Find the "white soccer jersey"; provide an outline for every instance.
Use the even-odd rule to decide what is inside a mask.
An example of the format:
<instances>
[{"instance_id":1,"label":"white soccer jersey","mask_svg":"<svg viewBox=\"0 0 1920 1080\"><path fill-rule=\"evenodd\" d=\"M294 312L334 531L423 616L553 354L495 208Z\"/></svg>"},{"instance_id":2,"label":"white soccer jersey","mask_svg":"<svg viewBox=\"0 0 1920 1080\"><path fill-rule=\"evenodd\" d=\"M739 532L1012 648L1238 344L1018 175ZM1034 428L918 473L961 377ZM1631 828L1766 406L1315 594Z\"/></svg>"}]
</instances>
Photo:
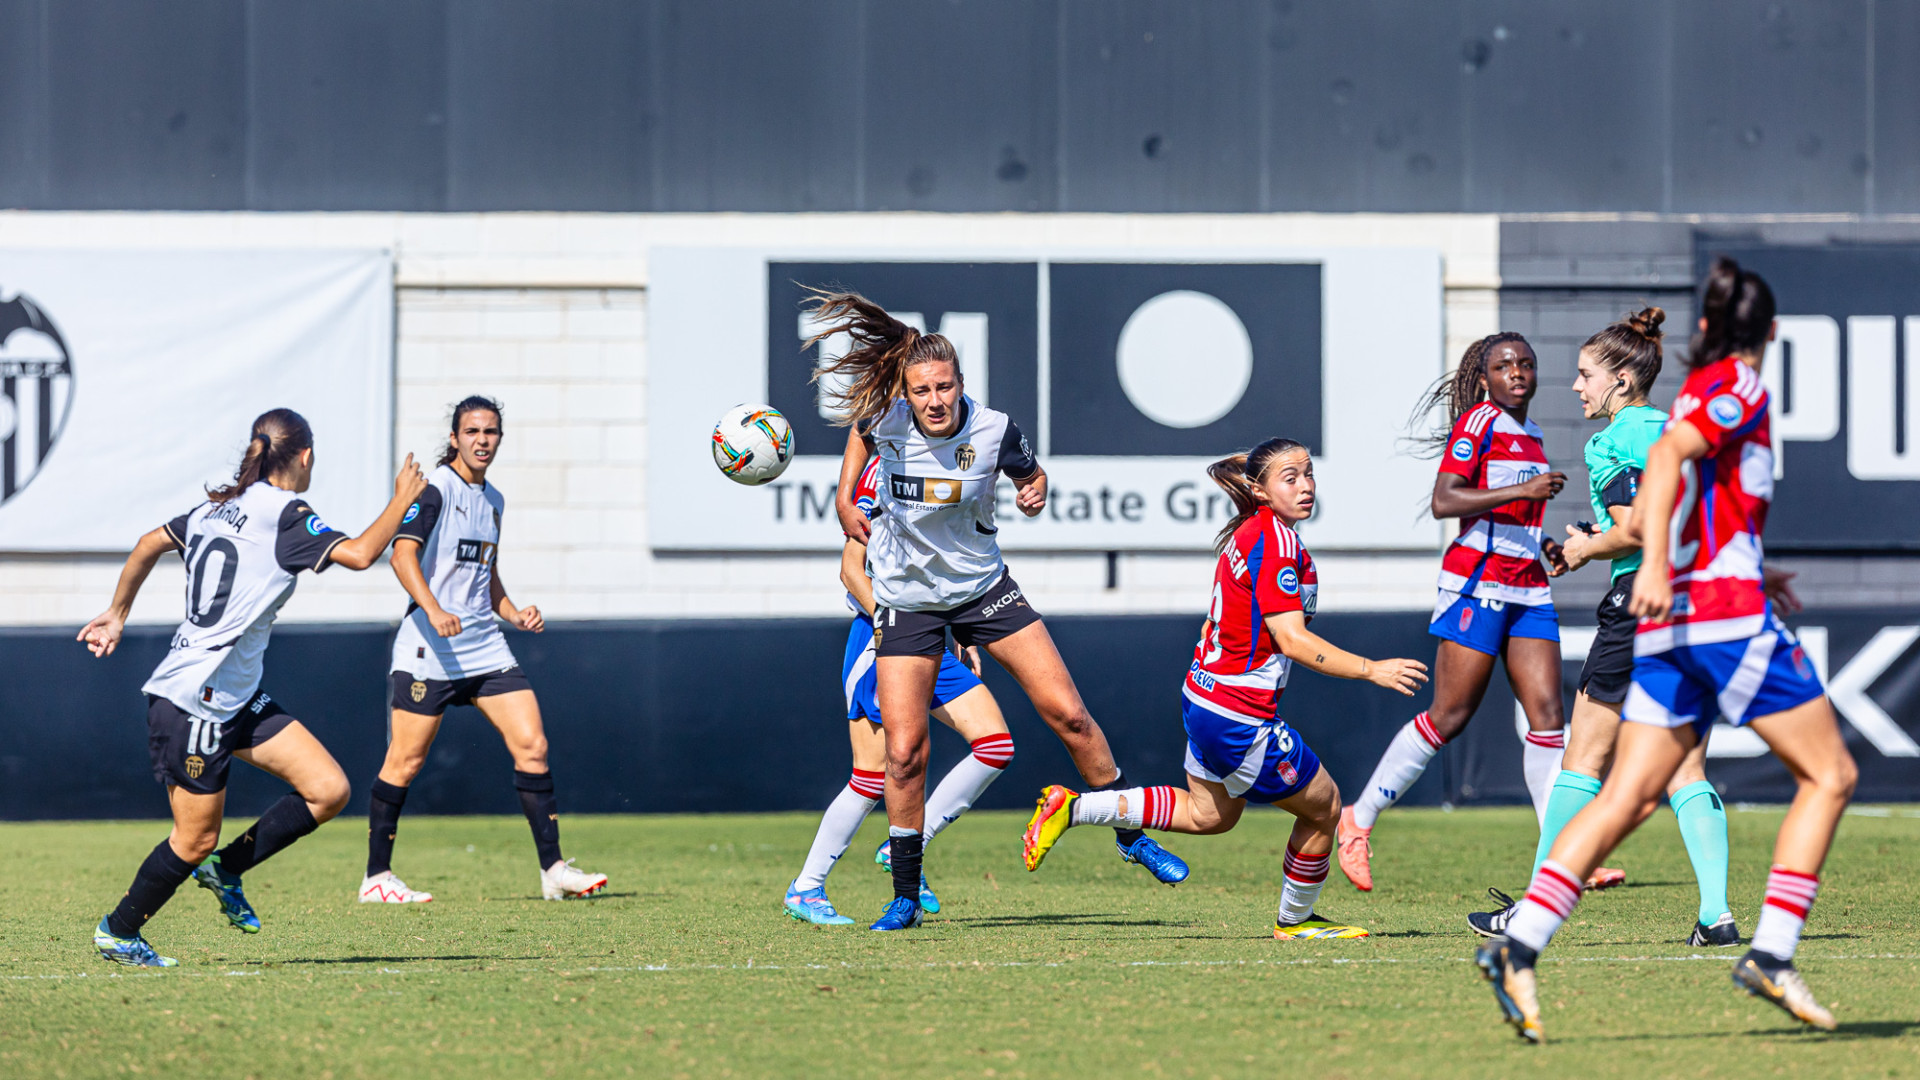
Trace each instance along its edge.
<instances>
[{"instance_id":1,"label":"white soccer jersey","mask_svg":"<svg viewBox=\"0 0 1920 1080\"><path fill-rule=\"evenodd\" d=\"M262 661L276 614L294 591L299 570L323 571L334 548L348 538L325 525L301 495L260 480L226 503L208 502L163 526L181 550L187 567L186 616L171 640L169 653L142 688L145 693L164 698L194 717L225 723L253 698L261 679Z\"/></svg>"},{"instance_id":2,"label":"white soccer jersey","mask_svg":"<svg viewBox=\"0 0 1920 1080\"><path fill-rule=\"evenodd\" d=\"M418 541L420 565L432 596L444 611L461 619L462 631L452 638L441 638L417 604L410 604L396 635L391 668L419 679L452 680L504 670L517 663L492 612L491 587L505 499L493 485L468 483L449 465L441 465L429 474L427 487L406 514L395 538Z\"/></svg>"},{"instance_id":3,"label":"white soccer jersey","mask_svg":"<svg viewBox=\"0 0 1920 1080\"><path fill-rule=\"evenodd\" d=\"M1004 571L995 522L996 485L1001 471L1016 481L1032 477L1039 467L1018 427L1004 414L962 396L960 422L951 436L933 439L920 431L908 403L902 398L866 432L880 461L877 483L880 513L875 517L866 560L877 604L901 610L944 610L960 606L991 589Z\"/></svg>"}]
</instances>

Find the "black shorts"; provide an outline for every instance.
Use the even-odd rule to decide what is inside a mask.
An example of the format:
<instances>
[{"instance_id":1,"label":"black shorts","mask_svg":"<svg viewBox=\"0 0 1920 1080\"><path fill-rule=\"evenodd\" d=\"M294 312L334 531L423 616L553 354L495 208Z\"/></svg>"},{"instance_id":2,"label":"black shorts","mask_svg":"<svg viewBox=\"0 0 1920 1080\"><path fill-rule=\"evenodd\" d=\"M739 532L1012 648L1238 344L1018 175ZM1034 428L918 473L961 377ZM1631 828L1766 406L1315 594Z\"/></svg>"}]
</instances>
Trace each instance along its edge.
<instances>
[{"instance_id":1,"label":"black shorts","mask_svg":"<svg viewBox=\"0 0 1920 1080\"><path fill-rule=\"evenodd\" d=\"M214 794L226 789L231 756L236 750L256 748L296 721L264 692L259 693L230 720L222 723L191 716L166 699L149 695L148 723L150 756L155 780L164 785L175 785L196 794Z\"/></svg>"},{"instance_id":2,"label":"black shorts","mask_svg":"<svg viewBox=\"0 0 1920 1080\"><path fill-rule=\"evenodd\" d=\"M411 673L396 671L391 673L391 706L395 709L421 715L439 716L451 705L472 705L475 699L532 689L520 666L516 665L499 671L451 680L417 679Z\"/></svg>"},{"instance_id":3,"label":"black shorts","mask_svg":"<svg viewBox=\"0 0 1920 1080\"><path fill-rule=\"evenodd\" d=\"M1634 642L1637 630L1637 618L1630 613L1628 606L1637 572L1630 572L1617 578L1597 609L1597 631L1580 675L1578 687L1596 702L1619 704L1625 701L1631 683L1634 664Z\"/></svg>"},{"instance_id":4,"label":"black shorts","mask_svg":"<svg viewBox=\"0 0 1920 1080\"><path fill-rule=\"evenodd\" d=\"M1041 620L1041 616L1028 603L1017 583L1005 571L995 586L980 597L955 609L924 611L908 611L876 606L874 613L874 643L876 656L914 656L937 657L946 650L946 634L950 629L956 642L962 646L981 646L997 641Z\"/></svg>"}]
</instances>

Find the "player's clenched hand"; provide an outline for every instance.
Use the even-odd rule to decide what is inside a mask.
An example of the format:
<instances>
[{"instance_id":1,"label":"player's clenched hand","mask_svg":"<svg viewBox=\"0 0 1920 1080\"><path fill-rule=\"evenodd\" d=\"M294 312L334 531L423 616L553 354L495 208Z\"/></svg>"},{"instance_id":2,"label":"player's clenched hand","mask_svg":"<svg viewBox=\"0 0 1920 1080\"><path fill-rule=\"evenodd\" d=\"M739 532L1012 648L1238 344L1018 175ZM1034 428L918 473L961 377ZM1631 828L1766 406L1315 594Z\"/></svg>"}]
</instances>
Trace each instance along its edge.
<instances>
[{"instance_id":1,"label":"player's clenched hand","mask_svg":"<svg viewBox=\"0 0 1920 1080\"><path fill-rule=\"evenodd\" d=\"M121 638L125 623L109 611L95 617L78 634L76 640L84 642L94 656L103 658L112 654Z\"/></svg>"},{"instance_id":2,"label":"player's clenched hand","mask_svg":"<svg viewBox=\"0 0 1920 1080\"><path fill-rule=\"evenodd\" d=\"M1630 613L1639 618L1658 622L1667 620L1670 616L1673 602L1671 585L1665 567L1649 567L1643 565L1642 570L1636 577L1628 607Z\"/></svg>"},{"instance_id":3,"label":"player's clenched hand","mask_svg":"<svg viewBox=\"0 0 1920 1080\"><path fill-rule=\"evenodd\" d=\"M1423 682L1427 682L1426 665L1418 661L1407 659L1391 659L1371 662L1366 676L1367 680L1379 686L1397 691L1407 696L1412 696Z\"/></svg>"},{"instance_id":4,"label":"player's clenched hand","mask_svg":"<svg viewBox=\"0 0 1920 1080\"><path fill-rule=\"evenodd\" d=\"M978 678L982 676L982 662L979 648L974 646L956 647L961 663Z\"/></svg>"},{"instance_id":5,"label":"player's clenched hand","mask_svg":"<svg viewBox=\"0 0 1920 1080\"><path fill-rule=\"evenodd\" d=\"M517 610L511 622L520 630L538 633L544 631L544 620L537 606L527 606Z\"/></svg>"},{"instance_id":6,"label":"player's clenched hand","mask_svg":"<svg viewBox=\"0 0 1920 1080\"><path fill-rule=\"evenodd\" d=\"M451 638L456 636L462 631L462 626L459 616L440 610L428 614L429 621L436 633L443 638Z\"/></svg>"},{"instance_id":7,"label":"player's clenched hand","mask_svg":"<svg viewBox=\"0 0 1920 1080\"><path fill-rule=\"evenodd\" d=\"M1017 492L1015 504L1017 509L1026 516L1031 517L1037 516L1045 507L1048 497L1046 476L1043 472L1030 483L1020 487Z\"/></svg>"},{"instance_id":8,"label":"player's clenched hand","mask_svg":"<svg viewBox=\"0 0 1920 1080\"><path fill-rule=\"evenodd\" d=\"M1781 614L1796 614L1803 610L1804 606L1795 593L1790 584L1796 573L1763 566L1763 590Z\"/></svg>"},{"instance_id":9,"label":"player's clenched hand","mask_svg":"<svg viewBox=\"0 0 1920 1080\"><path fill-rule=\"evenodd\" d=\"M1549 538L1542 538L1542 554L1546 562L1550 576L1559 577L1570 571L1573 567L1562 545Z\"/></svg>"},{"instance_id":10,"label":"player's clenched hand","mask_svg":"<svg viewBox=\"0 0 1920 1080\"><path fill-rule=\"evenodd\" d=\"M871 526L867 517L853 504L837 505L836 509L844 531L847 536L864 544L870 540Z\"/></svg>"},{"instance_id":11,"label":"player's clenched hand","mask_svg":"<svg viewBox=\"0 0 1920 1080\"><path fill-rule=\"evenodd\" d=\"M1519 485L1521 499L1532 501L1548 501L1557 495L1566 484L1566 473L1555 471L1536 476Z\"/></svg>"},{"instance_id":12,"label":"player's clenched hand","mask_svg":"<svg viewBox=\"0 0 1920 1080\"><path fill-rule=\"evenodd\" d=\"M396 502L413 503L426 486L426 480L420 466L416 463L413 455L409 452L396 476L394 488Z\"/></svg>"}]
</instances>

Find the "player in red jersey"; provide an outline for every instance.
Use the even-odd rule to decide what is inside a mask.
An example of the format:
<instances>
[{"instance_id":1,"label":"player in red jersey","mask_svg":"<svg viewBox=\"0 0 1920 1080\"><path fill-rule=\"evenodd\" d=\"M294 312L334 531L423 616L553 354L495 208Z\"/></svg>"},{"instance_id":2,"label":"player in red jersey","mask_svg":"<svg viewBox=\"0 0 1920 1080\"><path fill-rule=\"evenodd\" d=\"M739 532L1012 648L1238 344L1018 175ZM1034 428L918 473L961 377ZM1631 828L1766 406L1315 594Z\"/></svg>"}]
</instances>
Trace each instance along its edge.
<instances>
[{"instance_id":1,"label":"player in red jersey","mask_svg":"<svg viewBox=\"0 0 1920 1080\"><path fill-rule=\"evenodd\" d=\"M1045 788L1023 838L1026 866L1034 871L1063 832L1072 825L1124 825L1198 834L1224 833L1236 824L1248 801L1271 803L1296 816L1283 867L1283 888L1275 928L1276 939L1367 937L1367 930L1318 919L1312 909L1326 878L1340 812L1339 789L1302 738L1277 716L1278 702L1293 662L1336 677L1367 680L1410 696L1425 679L1425 666L1414 660L1373 661L1338 649L1306 629L1317 608L1317 571L1294 528L1313 512L1316 491L1311 458L1305 446L1288 439L1270 439L1246 454L1235 454L1209 467L1209 474L1235 503L1238 513L1220 533L1211 605L1183 687L1188 790L1164 786L1080 794L1058 785Z\"/></svg>"},{"instance_id":2,"label":"player in red jersey","mask_svg":"<svg viewBox=\"0 0 1920 1080\"><path fill-rule=\"evenodd\" d=\"M1783 575L1763 569L1761 537L1774 485L1768 397L1758 371L1775 329L1773 296L1763 279L1721 256L1710 271L1689 359L1693 367L1660 440L1651 448L1631 521L1644 555L1629 607L1639 619L1634 670L1611 770L1598 795L1564 827L1502 935L1488 940L1476 957L1506 1017L1526 1039L1541 1039L1534 962L1579 900L1582 878L1654 810L1685 756L1717 720L1751 727L1787 766L1799 788L1777 836L1773 865L1750 951L1734 965L1733 982L1810 1025L1833 1030L1833 1015L1817 1003L1792 961L1835 829L1852 793L1857 772L1814 669L1777 610L1798 608Z\"/></svg>"},{"instance_id":3,"label":"player in red jersey","mask_svg":"<svg viewBox=\"0 0 1920 1080\"><path fill-rule=\"evenodd\" d=\"M1356 804L1342 812L1338 862L1360 891L1372 890L1370 833L1380 813L1413 785L1442 746L1462 732L1484 698L1496 659L1502 659L1530 729L1523 748L1524 775L1537 814L1541 816L1565 745L1558 626L1549 588L1547 564L1564 568L1559 545L1543 535L1544 504L1562 490L1566 476L1549 468L1539 428L1526 415L1537 386L1536 356L1521 334L1491 334L1468 348L1456 372L1434 387L1418 412L1447 408L1450 424L1430 505L1435 518L1461 518L1460 533L1444 554L1430 633L1440 638L1435 664L1432 705L1397 732Z\"/></svg>"}]
</instances>

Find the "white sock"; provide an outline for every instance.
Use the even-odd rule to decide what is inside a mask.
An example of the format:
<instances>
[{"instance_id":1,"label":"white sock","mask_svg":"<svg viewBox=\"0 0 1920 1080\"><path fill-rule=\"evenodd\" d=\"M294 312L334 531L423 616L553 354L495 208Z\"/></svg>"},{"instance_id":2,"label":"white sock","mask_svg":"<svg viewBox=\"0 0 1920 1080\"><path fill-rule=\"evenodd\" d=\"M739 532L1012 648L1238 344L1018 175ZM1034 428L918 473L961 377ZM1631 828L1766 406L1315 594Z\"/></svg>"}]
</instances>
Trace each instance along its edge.
<instances>
[{"instance_id":1,"label":"white sock","mask_svg":"<svg viewBox=\"0 0 1920 1080\"><path fill-rule=\"evenodd\" d=\"M1014 750L1012 737L1004 732L983 737L972 744L972 752L945 775L927 800L925 809L924 838L929 841L968 810L992 782L999 777L1012 759Z\"/></svg>"},{"instance_id":2,"label":"white sock","mask_svg":"<svg viewBox=\"0 0 1920 1080\"><path fill-rule=\"evenodd\" d=\"M1793 959L1807 917L1818 891L1819 877L1788 870L1775 864L1769 875L1764 901L1751 945L1751 949L1786 960Z\"/></svg>"},{"instance_id":3,"label":"white sock","mask_svg":"<svg viewBox=\"0 0 1920 1080\"><path fill-rule=\"evenodd\" d=\"M801 873L792 886L793 890L803 891L822 887L835 862L844 854L864 819L883 795L884 773L855 770L848 786L841 791L823 815Z\"/></svg>"},{"instance_id":4,"label":"white sock","mask_svg":"<svg viewBox=\"0 0 1920 1080\"><path fill-rule=\"evenodd\" d=\"M1145 793L1143 787L1111 791L1091 792L1082 795L1074 802L1071 813L1071 825L1109 825L1121 827L1142 828L1144 819ZM1123 800L1125 804L1125 813L1121 812Z\"/></svg>"},{"instance_id":5,"label":"white sock","mask_svg":"<svg viewBox=\"0 0 1920 1080\"><path fill-rule=\"evenodd\" d=\"M1289 846L1285 855L1282 893L1277 918L1279 925L1291 925L1304 921L1312 914L1314 905L1325 884L1330 863L1330 854L1323 854L1315 856L1301 855Z\"/></svg>"},{"instance_id":6,"label":"white sock","mask_svg":"<svg viewBox=\"0 0 1920 1080\"><path fill-rule=\"evenodd\" d=\"M1580 879L1565 867L1549 859L1540 868L1506 928L1505 936L1538 952L1544 950L1558 929L1569 916L1580 898L1582 887Z\"/></svg>"},{"instance_id":7,"label":"white sock","mask_svg":"<svg viewBox=\"0 0 1920 1080\"><path fill-rule=\"evenodd\" d=\"M1354 805L1356 823L1362 828L1371 828L1382 811L1394 802L1418 780L1443 743L1430 721L1428 713L1422 712L1398 732L1381 758L1367 785Z\"/></svg>"},{"instance_id":8,"label":"white sock","mask_svg":"<svg viewBox=\"0 0 1920 1080\"><path fill-rule=\"evenodd\" d=\"M1547 801L1561 765L1565 747L1565 731L1528 732L1523 741L1523 773L1536 814L1538 825L1544 829Z\"/></svg>"}]
</instances>

